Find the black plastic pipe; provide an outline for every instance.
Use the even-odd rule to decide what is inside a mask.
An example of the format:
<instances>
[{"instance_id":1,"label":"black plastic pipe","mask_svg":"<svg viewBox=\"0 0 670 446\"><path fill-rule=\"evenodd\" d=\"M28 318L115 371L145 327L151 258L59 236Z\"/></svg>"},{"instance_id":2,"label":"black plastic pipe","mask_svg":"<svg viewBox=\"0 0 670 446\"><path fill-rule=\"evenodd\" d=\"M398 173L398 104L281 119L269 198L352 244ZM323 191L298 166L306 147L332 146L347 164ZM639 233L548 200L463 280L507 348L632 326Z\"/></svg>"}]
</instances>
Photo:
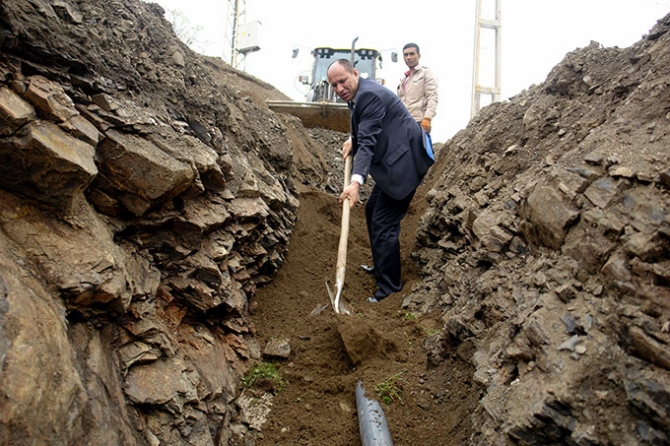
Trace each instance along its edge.
<instances>
[{"instance_id":1,"label":"black plastic pipe","mask_svg":"<svg viewBox=\"0 0 670 446\"><path fill-rule=\"evenodd\" d=\"M356 400L362 446L393 446L393 444L388 426L382 409L377 401L365 397L361 381L359 379L356 389Z\"/></svg>"}]
</instances>

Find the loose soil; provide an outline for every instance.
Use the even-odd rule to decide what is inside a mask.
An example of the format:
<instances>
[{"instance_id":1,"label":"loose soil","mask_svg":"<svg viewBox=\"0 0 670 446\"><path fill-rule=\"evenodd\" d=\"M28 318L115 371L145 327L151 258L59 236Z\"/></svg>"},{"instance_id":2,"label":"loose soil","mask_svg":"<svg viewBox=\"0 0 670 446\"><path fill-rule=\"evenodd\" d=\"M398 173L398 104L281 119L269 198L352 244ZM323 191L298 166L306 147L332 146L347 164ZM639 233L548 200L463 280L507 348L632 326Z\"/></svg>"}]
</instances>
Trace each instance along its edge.
<instances>
[{"instance_id":1,"label":"loose soil","mask_svg":"<svg viewBox=\"0 0 670 446\"><path fill-rule=\"evenodd\" d=\"M341 206L334 195L306 187L300 194L299 220L294 230L286 261L273 282L258 291L255 303L257 307L252 319L261 348L271 339L288 339L291 346L290 359L276 363L287 384L274 398L272 409L257 441L257 445L361 445L355 395L356 385L360 379L366 396L380 402L395 445L459 445L468 443L470 429L469 415L477 405L479 390L471 387L472 366L456 357L437 366L429 366L423 342L441 326L438 314L420 315L401 309L404 298L420 280L419 271L412 260L414 240L420 217L425 209L425 185L419 189L402 227L401 237L404 289L376 305L365 301L375 290L374 277L360 268L360 264L372 264L364 217L364 204L358 204L351 213L344 298L352 315L334 314L324 282L334 283L341 219ZM375 390L379 384L396 382L401 394L389 404L379 398Z\"/></svg>"}]
</instances>

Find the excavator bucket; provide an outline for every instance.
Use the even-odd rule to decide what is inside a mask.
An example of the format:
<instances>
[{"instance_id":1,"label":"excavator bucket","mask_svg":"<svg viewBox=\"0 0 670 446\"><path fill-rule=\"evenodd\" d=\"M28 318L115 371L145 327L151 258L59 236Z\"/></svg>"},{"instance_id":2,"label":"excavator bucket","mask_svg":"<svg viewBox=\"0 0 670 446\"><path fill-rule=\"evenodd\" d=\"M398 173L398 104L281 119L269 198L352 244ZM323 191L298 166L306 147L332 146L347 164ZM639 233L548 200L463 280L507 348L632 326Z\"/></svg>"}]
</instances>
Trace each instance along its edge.
<instances>
[{"instance_id":1,"label":"excavator bucket","mask_svg":"<svg viewBox=\"0 0 670 446\"><path fill-rule=\"evenodd\" d=\"M349 132L350 126L350 113L346 104L330 102L301 102L273 100L268 102L269 108L277 113L285 113L293 115L299 118L305 127L310 128L314 128L318 127L345 133Z\"/></svg>"}]
</instances>

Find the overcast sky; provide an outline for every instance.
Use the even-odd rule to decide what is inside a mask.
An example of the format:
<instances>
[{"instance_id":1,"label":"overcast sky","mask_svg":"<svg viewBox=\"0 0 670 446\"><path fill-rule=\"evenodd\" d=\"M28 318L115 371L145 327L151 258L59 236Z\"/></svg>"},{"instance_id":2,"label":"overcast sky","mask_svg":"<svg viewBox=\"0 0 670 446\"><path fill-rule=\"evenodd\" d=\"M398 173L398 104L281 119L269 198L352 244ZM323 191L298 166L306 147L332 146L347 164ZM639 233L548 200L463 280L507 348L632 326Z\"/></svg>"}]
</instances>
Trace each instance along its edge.
<instances>
[{"instance_id":1,"label":"overcast sky","mask_svg":"<svg viewBox=\"0 0 670 446\"><path fill-rule=\"evenodd\" d=\"M238 0L241 10L244 6L241 22L258 22L258 42L261 49L238 59L238 67L272 85L295 100L304 100L305 89L296 80L300 74L308 74L311 67L310 49L317 46L351 47L352 40L358 36L357 47L375 48L383 52L384 60L383 75L389 88L394 91L406 67L400 55L398 63L391 63L390 52L395 49L401 56L402 46L409 41L420 45L422 57L421 62L436 72L440 82L440 95L437 115L433 122L433 141L445 142L466 125L470 119L474 50L476 0L427 0L407 3L406 7L389 7L391 2L379 0L340 0L329 2L310 0ZM663 17L670 12L670 0L502 0L502 98L506 99L533 85L543 82L552 68L560 62L568 52L585 47L593 40L606 47L626 47L638 41ZM232 32L228 16L236 0L153 0L169 11L180 11L192 27L200 27L193 49L211 56L219 56L230 63L230 39ZM492 44L483 39L480 85L492 84ZM493 18L494 0L484 0L484 18ZM297 47L301 50L298 58L291 58L292 50Z\"/></svg>"}]
</instances>

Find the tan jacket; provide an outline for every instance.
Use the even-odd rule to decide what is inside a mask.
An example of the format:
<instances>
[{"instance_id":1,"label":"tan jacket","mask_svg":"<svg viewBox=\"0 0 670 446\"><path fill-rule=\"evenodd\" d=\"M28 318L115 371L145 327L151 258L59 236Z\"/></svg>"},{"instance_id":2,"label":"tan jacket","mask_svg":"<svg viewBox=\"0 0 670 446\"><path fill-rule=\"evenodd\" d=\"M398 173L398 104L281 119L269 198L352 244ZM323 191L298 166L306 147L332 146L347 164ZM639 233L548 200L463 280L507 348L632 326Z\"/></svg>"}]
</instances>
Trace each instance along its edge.
<instances>
[{"instance_id":1,"label":"tan jacket","mask_svg":"<svg viewBox=\"0 0 670 446\"><path fill-rule=\"evenodd\" d=\"M431 119L435 116L438 103L438 81L434 73L428 68L418 64L417 67L412 71L404 88L403 87L404 76L397 88L397 94L410 113L417 122L421 122L426 117Z\"/></svg>"}]
</instances>

